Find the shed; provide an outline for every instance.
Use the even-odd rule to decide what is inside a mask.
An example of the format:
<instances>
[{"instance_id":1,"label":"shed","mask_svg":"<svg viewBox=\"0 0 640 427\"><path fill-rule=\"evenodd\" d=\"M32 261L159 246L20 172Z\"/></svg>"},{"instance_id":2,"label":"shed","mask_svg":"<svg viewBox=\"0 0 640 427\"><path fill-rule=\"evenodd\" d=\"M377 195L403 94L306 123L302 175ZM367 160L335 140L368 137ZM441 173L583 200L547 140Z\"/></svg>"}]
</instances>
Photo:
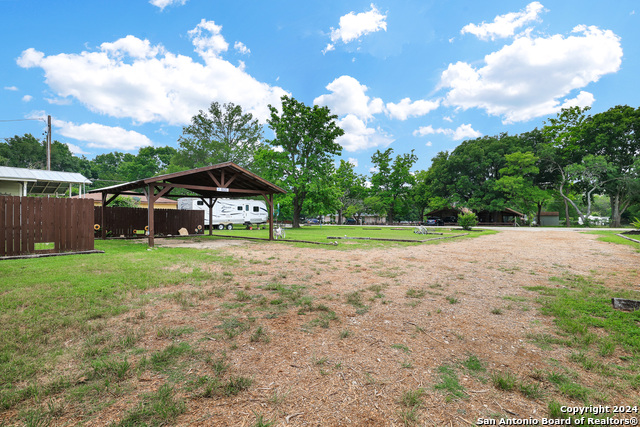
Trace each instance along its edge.
<instances>
[{"instance_id":1,"label":"shed","mask_svg":"<svg viewBox=\"0 0 640 427\"><path fill-rule=\"evenodd\" d=\"M251 196L263 196L269 207L269 239L273 240L273 195L279 193L284 194L286 191L251 172L231 162L220 164L148 178L94 190L88 193L100 193L102 197L102 210L119 195L144 195L148 197L148 208L149 246L154 247L154 217L153 213L156 201L161 197L171 197L174 190L179 189L187 190L199 197L209 209L209 217L212 217L212 209L218 198L245 198ZM104 224L101 224L102 238L106 238ZM209 234L213 233L210 227ZM103 212L102 218L106 217Z\"/></svg>"},{"instance_id":2,"label":"shed","mask_svg":"<svg viewBox=\"0 0 640 427\"><path fill-rule=\"evenodd\" d=\"M22 196L33 195L45 195L64 194L67 190L71 191L74 185L79 186L79 192L82 196L85 184L91 184L91 181L79 173L9 167L0 166L0 195Z\"/></svg>"},{"instance_id":3,"label":"shed","mask_svg":"<svg viewBox=\"0 0 640 427\"><path fill-rule=\"evenodd\" d=\"M558 226L560 225L559 216L559 212L546 212L542 211L544 212L540 212L540 225L543 226Z\"/></svg>"}]
</instances>

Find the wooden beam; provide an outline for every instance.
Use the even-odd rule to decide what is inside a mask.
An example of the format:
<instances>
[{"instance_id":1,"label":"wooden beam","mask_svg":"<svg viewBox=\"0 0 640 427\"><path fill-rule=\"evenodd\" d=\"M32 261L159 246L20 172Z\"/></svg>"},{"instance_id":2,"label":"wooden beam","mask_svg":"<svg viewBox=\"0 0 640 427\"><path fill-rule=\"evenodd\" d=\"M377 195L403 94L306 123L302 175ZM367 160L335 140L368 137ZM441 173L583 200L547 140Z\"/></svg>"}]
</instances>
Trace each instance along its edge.
<instances>
[{"instance_id":1,"label":"wooden beam","mask_svg":"<svg viewBox=\"0 0 640 427\"><path fill-rule=\"evenodd\" d=\"M206 171L208 175L211 179L216 185L218 187L222 187L221 183L217 179L213 174L211 171Z\"/></svg>"},{"instance_id":2,"label":"wooden beam","mask_svg":"<svg viewBox=\"0 0 640 427\"><path fill-rule=\"evenodd\" d=\"M225 184L225 187L229 187L230 184L236 179L237 175L238 174L234 174Z\"/></svg>"},{"instance_id":3,"label":"wooden beam","mask_svg":"<svg viewBox=\"0 0 640 427\"><path fill-rule=\"evenodd\" d=\"M223 193L227 193L227 191L223 192L218 192L217 188L205 186L201 186L184 184L157 183L155 184L161 186L171 186L173 187L194 190L209 191L219 193L219 195L223 195ZM269 194L265 191L252 190L246 189L240 189L228 188L228 193L238 193L256 195L256 196ZM223 186L219 188L224 188Z\"/></svg>"},{"instance_id":4,"label":"wooden beam","mask_svg":"<svg viewBox=\"0 0 640 427\"><path fill-rule=\"evenodd\" d=\"M147 195L148 201L148 244L150 248L154 248L154 187L151 185L148 186L148 191Z\"/></svg>"},{"instance_id":5,"label":"wooden beam","mask_svg":"<svg viewBox=\"0 0 640 427\"><path fill-rule=\"evenodd\" d=\"M157 195L153 196L154 198L154 203L161 197L170 192L173 188L174 187L165 187L162 189L158 189L159 191Z\"/></svg>"},{"instance_id":6,"label":"wooden beam","mask_svg":"<svg viewBox=\"0 0 640 427\"><path fill-rule=\"evenodd\" d=\"M120 194L118 193L115 194L110 197L111 198L106 199L106 195L107 194L103 193L103 206L106 206L116 199Z\"/></svg>"}]
</instances>

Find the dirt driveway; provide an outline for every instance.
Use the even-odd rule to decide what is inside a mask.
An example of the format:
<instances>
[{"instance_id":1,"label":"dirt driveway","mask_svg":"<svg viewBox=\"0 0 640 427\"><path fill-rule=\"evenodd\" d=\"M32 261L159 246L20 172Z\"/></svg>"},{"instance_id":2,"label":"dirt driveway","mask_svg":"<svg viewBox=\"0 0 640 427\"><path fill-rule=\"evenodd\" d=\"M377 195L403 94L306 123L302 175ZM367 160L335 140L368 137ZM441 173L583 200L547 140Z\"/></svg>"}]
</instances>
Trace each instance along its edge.
<instances>
[{"instance_id":1,"label":"dirt driveway","mask_svg":"<svg viewBox=\"0 0 640 427\"><path fill-rule=\"evenodd\" d=\"M150 331L140 344L152 350L168 344L159 342L157 328L191 327L194 331L187 339L202 351L225 356L230 364L229 374L254 379L248 390L231 397L202 398L191 390L180 392L188 410L176 420L179 425L254 426L259 415L277 425L323 426L344 425L467 425L480 417L540 418L548 416L548 401L572 402L546 383L540 382L544 398L525 398L521 393L500 391L489 381L490 372L511 372L523 383L536 384L540 372L565 367L579 374L581 383L593 388L615 405L633 401L633 397L623 396L570 361L567 347L557 346L543 351L528 337L554 332L552 319L538 313L537 293L523 289L527 286L561 286L548 279L568 275L590 276L610 287L640 289L638 273L639 254L631 247L597 241L597 236L562 230L507 230L497 234L469 240L453 240L434 245L348 251L294 247L290 245L233 241L222 249L238 261L231 264L201 267L227 282L223 285L213 283L206 297L187 305L159 299L148 313L162 313L145 320ZM267 314L285 295L282 290L299 290L307 300L276 315ZM112 421L134 404L126 398L86 425L98 425L107 419ZM248 328L233 338L221 336L220 322L231 318ZM133 385L138 391L153 390L168 380L166 375L152 375ZM458 381L463 394L457 398L441 387L449 371ZM195 378L211 374L210 366L193 364L186 375ZM485 371L472 371L462 365L471 360L479 360ZM418 404L411 406L404 401L408 392L417 392ZM185 286L182 291L203 289ZM255 339L259 327L264 334ZM172 243L157 241L159 246Z\"/></svg>"}]
</instances>

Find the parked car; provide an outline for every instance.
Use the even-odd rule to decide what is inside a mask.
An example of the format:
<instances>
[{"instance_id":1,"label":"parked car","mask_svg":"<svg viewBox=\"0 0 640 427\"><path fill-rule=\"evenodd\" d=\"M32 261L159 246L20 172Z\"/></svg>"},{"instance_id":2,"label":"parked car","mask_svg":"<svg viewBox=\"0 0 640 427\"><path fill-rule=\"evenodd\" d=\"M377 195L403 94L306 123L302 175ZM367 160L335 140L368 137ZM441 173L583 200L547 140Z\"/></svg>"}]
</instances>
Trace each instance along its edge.
<instances>
[{"instance_id":1,"label":"parked car","mask_svg":"<svg viewBox=\"0 0 640 427\"><path fill-rule=\"evenodd\" d=\"M319 224L319 220L315 218L310 218L306 220L306 223L309 224Z\"/></svg>"},{"instance_id":2,"label":"parked car","mask_svg":"<svg viewBox=\"0 0 640 427\"><path fill-rule=\"evenodd\" d=\"M346 225L356 225L357 223L357 221L356 220L352 218L349 218L344 221L345 226Z\"/></svg>"},{"instance_id":3,"label":"parked car","mask_svg":"<svg viewBox=\"0 0 640 427\"><path fill-rule=\"evenodd\" d=\"M429 226L442 226L444 225L444 221L440 218L435 217L431 217L426 220L426 225Z\"/></svg>"}]
</instances>

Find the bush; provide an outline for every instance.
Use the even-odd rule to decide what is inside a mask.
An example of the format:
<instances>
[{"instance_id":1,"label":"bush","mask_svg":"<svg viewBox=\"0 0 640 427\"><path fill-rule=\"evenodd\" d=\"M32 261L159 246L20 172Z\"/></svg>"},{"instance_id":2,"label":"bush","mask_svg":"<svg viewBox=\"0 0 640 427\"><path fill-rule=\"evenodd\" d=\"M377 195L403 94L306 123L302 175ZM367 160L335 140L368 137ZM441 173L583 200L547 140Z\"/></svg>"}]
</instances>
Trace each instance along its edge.
<instances>
[{"instance_id":1,"label":"bush","mask_svg":"<svg viewBox=\"0 0 640 427\"><path fill-rule=\"evenodd\" d=\"M634 221L631 222L631 226L635 228L636 230L640 230L640 219L638 217L634 217Z\"/></svg>"},{"instance_id":2,"label":"bush","mask_svg":"<svg viewBox=\"0 0 640 427\"><path fill-rule=\"evenodd\" d=\"M478 220L476 214L472 212L465 212L467 213L462 213L458 215L458 224L465 230L472 230L470 229L478 224Z\"/></svg>"}]
</instances>

